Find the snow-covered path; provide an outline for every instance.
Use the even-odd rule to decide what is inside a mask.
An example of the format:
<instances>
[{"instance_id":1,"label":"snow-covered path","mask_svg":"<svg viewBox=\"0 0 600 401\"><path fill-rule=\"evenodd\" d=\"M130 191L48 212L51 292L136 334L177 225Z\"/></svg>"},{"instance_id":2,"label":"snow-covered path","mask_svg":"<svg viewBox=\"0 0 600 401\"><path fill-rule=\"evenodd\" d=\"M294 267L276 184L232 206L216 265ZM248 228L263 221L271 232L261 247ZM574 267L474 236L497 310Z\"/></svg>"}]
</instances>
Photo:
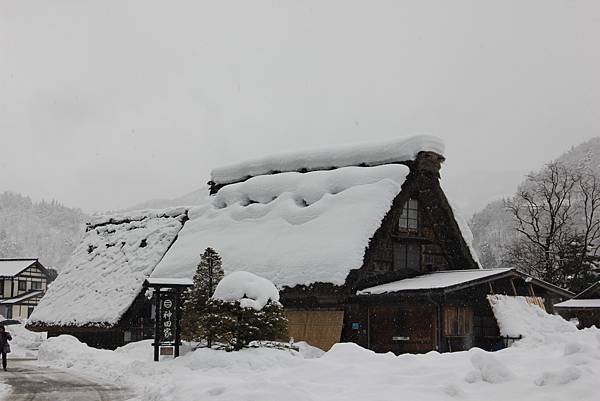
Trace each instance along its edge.
<instances>
[{"instance_id":1,"label":"snow-covered path","mask_svg":"<svg viewBox=\"0 0 600 401\"><path fill-rule=\"evenodd\" d=\"M124 401L129 398L127 392L122 389L105 384L100 384L66 371L38 366L34 363L27 361L9 361L8 372L0 372L0 383L11 385L11 392L1 399L13 401L89 401Z\"/></svg>"}]
</instances>

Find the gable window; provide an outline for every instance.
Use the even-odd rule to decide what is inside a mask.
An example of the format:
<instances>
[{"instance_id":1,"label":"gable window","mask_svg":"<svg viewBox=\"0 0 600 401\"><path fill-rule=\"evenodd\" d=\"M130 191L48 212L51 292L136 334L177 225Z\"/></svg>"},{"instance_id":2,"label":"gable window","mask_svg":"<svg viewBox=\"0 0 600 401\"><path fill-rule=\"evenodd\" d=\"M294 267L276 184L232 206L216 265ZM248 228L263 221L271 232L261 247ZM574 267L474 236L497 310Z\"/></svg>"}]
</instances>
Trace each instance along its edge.
<instances>
[{"instance_id":1,"label":"gable window","mask_svg":"<svg viewBox=\"0 0 600 401\"><path fill-rule=\"evenodd\" d=\"M413 243L394 243L394 270L411 270L420 271L420 260L421 248L419 244Z\"/></svg>"},{"instance_id":2,"label":"gable window","mask_svg":"<svg viewBox=\"0 0 600 401\"><path fill-rule=\"evenodd\" d=\"M35 290L40 290L42 287L42 282L40 281L32 281L31 286L32 289Z\"/></svg>"},{"instance_id":3,"label":"gable window","mask_svg":"<svg viewBox=\"0 0 600 401\"><path fill-rule=\"evenodd\" d=\"M404 205L400 217L398 227L400 232L414 232L418 231L418 201L415 199L409 199Z\"/></svg>"},{"instance_id":4,"label":"gable window","mask_svg":"<svg viewBox=\"0 0 600 401\"><path fill-rule=\"evenodd\" d=\"M27 282L22 280L18 282L18 290L21 291L25 291L27 286Z\"/></svg>"}]
</instances>

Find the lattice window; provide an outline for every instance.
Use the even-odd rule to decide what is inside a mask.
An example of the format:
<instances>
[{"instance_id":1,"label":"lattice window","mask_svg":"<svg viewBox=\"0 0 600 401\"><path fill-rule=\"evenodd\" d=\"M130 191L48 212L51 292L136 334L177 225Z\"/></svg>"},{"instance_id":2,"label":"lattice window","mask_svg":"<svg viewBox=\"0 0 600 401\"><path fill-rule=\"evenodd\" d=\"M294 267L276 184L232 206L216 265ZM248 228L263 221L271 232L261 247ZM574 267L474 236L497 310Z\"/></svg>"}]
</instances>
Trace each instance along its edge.
<instances>
[{"instance_id":1,"label":"lattice window","mask_svg":"<svg viewBox=\"0 0 600 401\"><path fill-rule=\"evenodd\" d=\"M415 243L395 243L394 246L394 270L399 270L408 269L413 270L420 271L421 249L420 245Z\"/></svg>"},{"instance_id":2,"label":"lattice window","mask_svg":"<svg viewBox=\"0 0 600 401\"><path fill-rule=\"evenodd\" d=\"M400 217L398 227L400 232L417 232L419 224L418 219L418 201L415 199L409 199L404 205Z\"/></svg>"}]
</instances>

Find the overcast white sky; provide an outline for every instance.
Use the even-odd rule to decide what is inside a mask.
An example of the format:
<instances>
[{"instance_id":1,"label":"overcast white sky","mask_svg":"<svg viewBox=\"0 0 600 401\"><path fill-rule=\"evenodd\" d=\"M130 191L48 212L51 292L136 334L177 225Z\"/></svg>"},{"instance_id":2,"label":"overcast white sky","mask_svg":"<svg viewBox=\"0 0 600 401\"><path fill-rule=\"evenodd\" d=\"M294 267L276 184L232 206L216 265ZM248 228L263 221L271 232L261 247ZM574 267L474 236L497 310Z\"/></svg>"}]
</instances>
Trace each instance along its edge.
<instances>
[{"instance_id":1,"label":"overcast white sky","mask_svg":"<svg viewBox=\"0 0 600 401\"><path fill-rule=\"evenodd\" d=\"M600 2L595 0L481 1L209 1L0 1L0 191L10 190L38 198L53 199L90 211L123 208L147 199L175 197L203 186L212 167L270 153L329 144L388 138L427 131L447 140L447 161L443 170L447 189L467 207L510 190L524 174L573 146L600 133Z\"/></svg>"}]
</instances>

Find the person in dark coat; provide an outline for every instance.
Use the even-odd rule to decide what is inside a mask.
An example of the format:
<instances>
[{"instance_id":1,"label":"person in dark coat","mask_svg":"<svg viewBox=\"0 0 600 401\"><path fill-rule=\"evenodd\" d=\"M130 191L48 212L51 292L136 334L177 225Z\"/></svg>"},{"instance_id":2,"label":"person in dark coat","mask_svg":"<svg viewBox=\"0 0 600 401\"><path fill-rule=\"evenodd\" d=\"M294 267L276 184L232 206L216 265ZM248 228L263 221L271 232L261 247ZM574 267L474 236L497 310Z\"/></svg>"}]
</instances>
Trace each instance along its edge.
<instances>
[{"instance_id":1,"label":"person in dark coat","mask_svg":"<svg viewBox=\"0 0 600 401\"><path fill-rule=\"evenodd\" d=\"M9 341L12 340L11 334L6 331L4 326L0 325L0 351L2 355L2 366L4 371L8 370L7 369L7 355L10 351Z\"/></svg>"}]
</instances>

